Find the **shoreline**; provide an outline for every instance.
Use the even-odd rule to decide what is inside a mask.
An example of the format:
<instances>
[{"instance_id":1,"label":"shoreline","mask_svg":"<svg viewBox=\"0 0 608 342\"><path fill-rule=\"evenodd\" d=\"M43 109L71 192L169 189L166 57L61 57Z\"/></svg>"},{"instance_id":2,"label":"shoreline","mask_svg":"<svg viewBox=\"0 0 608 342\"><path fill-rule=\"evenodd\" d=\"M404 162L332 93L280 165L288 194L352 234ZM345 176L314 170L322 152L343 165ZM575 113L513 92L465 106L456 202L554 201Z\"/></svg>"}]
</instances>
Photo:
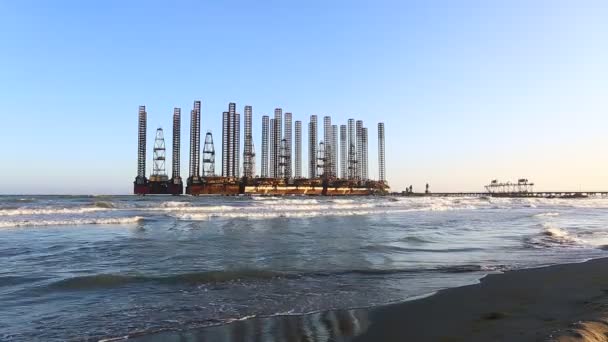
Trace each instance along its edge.
<instances>
[{"instance_id":1,"label":"shoreline","mask_svg":"<svg viewBox=\"0 0 608 342\"><path fill-rule=\"evenodd\" d=\"M608 341L608 258L599 258L580 263L555 265L486 275L475 284L441 290L422 298L417 298L398 303L362 309L340 309L300 315L279 315L238 320L225 324L183 331L171 331L129 336L129 340L142 341L216 341L220 342L239 341L351 341L356 342L389 341L556 341L563 342L586 341ZM120 338L106 339L114 341Z\"/></svg>"}]
</instances>

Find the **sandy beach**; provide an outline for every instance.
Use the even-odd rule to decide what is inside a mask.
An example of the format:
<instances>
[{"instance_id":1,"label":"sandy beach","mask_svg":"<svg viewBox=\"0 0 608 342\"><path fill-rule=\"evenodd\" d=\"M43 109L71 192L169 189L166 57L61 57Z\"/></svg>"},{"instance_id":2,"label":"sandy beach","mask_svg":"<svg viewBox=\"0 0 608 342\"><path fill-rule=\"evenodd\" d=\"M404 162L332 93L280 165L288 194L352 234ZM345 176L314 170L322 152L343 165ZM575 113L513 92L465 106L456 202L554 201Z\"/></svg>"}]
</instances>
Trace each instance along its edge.
<instances>
[{"instance_id":1,"label":"sandy beach","mask_svg":"<svg viewBox=\"0 0 608 342\"><path fill-rule=\"evenodd\" d=\"M359 341L559 341L608 341L608 259L598 259L583 263L560 265L488 275L477 284L443 290L431 296L402 303L367 309L341 310L293 316L288 315L271 317L246 319L224 325L182 332L167 332L130 338L139 341Z\"/></svg>"}]
</instances>

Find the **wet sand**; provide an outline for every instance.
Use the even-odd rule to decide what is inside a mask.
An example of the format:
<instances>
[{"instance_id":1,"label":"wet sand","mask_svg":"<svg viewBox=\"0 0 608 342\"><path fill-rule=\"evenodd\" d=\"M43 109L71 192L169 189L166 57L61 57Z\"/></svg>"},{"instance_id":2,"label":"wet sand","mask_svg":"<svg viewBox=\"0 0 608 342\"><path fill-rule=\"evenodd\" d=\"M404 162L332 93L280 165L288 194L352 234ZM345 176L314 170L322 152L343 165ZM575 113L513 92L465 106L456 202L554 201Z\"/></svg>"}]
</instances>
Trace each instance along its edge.
<instances>
[{"instance_id":1,"label":"wet sand","mask_svg":"<svg viewBox=\"0 0 608 342\"><path fill-rule=\"evenodd\" d=\"M367 309L337 310L306 315L253 318L234 322L229 324L181 332L161 332L157 334L129 337L137 341L212 341L216 342L257 341L351 341L362 342L395 341L556 341L564 342L579 341L608 341L608 258L589 261L584 263L561 265L488 275L478 284L443 290L432 296L402 303Z\"/></svg>"}]
</instances>

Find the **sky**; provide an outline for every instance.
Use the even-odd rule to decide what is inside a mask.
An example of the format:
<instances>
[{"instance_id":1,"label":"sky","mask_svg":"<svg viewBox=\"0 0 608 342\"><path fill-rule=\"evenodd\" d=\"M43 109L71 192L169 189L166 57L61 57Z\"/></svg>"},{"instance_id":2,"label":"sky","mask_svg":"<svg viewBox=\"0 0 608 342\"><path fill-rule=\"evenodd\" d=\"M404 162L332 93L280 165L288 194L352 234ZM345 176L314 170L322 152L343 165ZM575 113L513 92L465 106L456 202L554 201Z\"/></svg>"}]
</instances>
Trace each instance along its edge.
<instances>
[{"instance_id":1,"label":"sky","mask_svg":"<svg viewBox=\"0 0 608 342\"><path fill-rule=\"evenodd\" d=\"M217 150L221 145L221 113L234 101L241 114L245 105L253 105L253 130L259 169L261 118L279 107L303 122L305 138L310 115L331 115L334 124L345 124L348 118L362 119L369 130L370 177L377 178L377 122L386 122L387 179L393 191L400 191L410 184L420 192L428 181L432 191L480 191L492 179L510 181L525 177L536 183L536 190L608 190L608 1L517 0L507 1L325 1L29 1L0 1L0 145L3 149L0 173L0 194L131 194L137 166L137 106L146 105L148 113L148 175L151 169L154 129L162 125L169 147L173 107L182 107L182 177L188 177L189 112L195 100L202 100L202 132L213 131ZM307 147L305 143L303 167L306 175ZM222 165L217 154L216 171Z\"/></svg>"}]
</instances>

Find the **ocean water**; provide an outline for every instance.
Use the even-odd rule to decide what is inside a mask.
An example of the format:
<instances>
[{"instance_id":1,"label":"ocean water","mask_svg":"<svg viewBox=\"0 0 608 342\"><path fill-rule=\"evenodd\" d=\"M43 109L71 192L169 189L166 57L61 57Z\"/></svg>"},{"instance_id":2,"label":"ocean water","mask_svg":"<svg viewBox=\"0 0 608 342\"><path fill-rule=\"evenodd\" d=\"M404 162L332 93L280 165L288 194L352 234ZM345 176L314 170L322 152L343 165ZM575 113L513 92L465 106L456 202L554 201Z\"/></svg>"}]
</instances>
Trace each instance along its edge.
<instances>
[{"instance_id":1,"label":"ocean water","mask_svg":"<svg viewBox=\"0 0 608 342\"><path fill-rule=\"evenodd\" d=\"M402 301L449 287L473 283L488 273L560 263L578 262L607 255L608 235L608 199L553 199L356 197L351 198L271 197L69 196L0 196L0 341L101 339L171 330L186 330L259 316L294 315L334 309L360 308Z\"/></svg>"}]
</instances>

